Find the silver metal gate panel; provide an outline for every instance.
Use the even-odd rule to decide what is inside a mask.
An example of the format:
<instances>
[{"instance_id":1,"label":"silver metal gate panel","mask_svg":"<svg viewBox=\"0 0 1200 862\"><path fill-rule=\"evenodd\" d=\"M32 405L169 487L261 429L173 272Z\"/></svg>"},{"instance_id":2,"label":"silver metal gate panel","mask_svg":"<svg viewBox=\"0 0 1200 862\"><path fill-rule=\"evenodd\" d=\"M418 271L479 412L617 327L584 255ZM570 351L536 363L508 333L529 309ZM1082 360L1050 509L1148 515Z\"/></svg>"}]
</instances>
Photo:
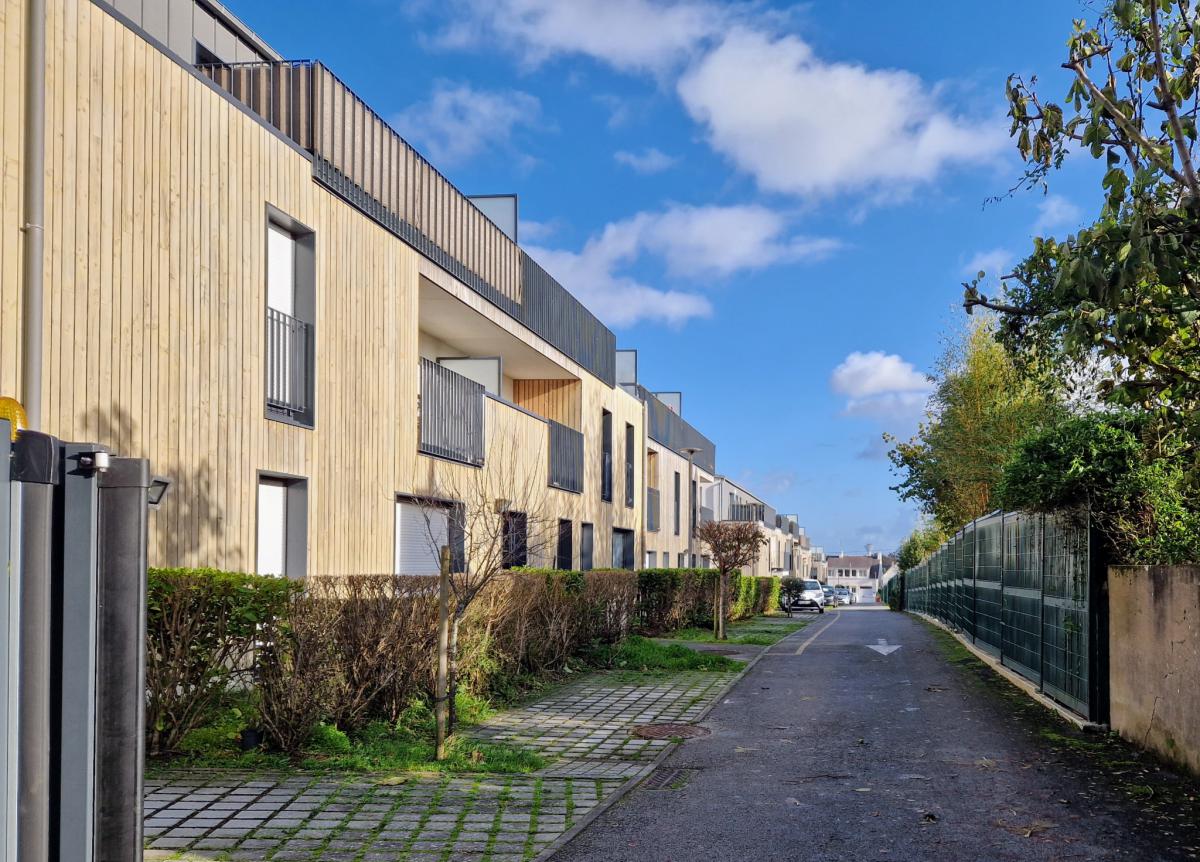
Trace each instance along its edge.
<instances>
[{"instance_id":1,"label":"silver metal gate panel","mask_svg":"<svg viewBox=\"0 0 1200 862\"><path fill-rule=\"evenodd\" d=\"M16 734L17 694L17 648L18 620L16 609L19 604L17 569L13 562L17 557L16 540L19 535L19 506L14 506L13 486L10 480L11 426L7 420L0 419L0 566L5 575L0 594L0 862L16 862L17 755Z\"/></svg>"}]
</instances>

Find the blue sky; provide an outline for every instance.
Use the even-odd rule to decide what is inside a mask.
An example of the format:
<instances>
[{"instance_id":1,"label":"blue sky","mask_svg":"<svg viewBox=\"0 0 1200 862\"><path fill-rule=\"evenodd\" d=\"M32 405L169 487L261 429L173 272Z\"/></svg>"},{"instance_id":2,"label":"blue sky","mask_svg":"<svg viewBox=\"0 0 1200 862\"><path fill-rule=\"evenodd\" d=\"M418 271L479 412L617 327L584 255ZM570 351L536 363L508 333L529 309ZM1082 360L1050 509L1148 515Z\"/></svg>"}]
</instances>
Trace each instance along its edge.
<instances>
[{"instance_id":1,"label":"blue sky","mask_svg":"<svg viewBox=\"0 0 1200 862\"><path fill-rule=\"evenodd\" d=\"M1072 18L1091 14L1076 0L1011 0L1002 4L942 0L908 3L825 0L797 5L686 0L343 0L334 15L325 1L293 0L285 8L270 0L229 0L233 10L286 57L322 59L466 193L518 193L523 245L614 329L620 346L639 349L641 381L652 389L684 391L684 416L717 442L719 468L799 519L828 552L895 547L916 521L913 509L896 501L880 433L912 434L925 397L925 380L947 332L963 325L960 282L978 267L997 273L1027 250L1032 233L1066 233L1097 209L1095 169L1086 156L1074 158L1046 196L1027 192L985 207L985 199L1006 192L1021 174L1004 119L1003 85L1008 73L1039 74L1046 95L1060 99L1068 85L1061 64Z\"/></svg>"}]
</instances>

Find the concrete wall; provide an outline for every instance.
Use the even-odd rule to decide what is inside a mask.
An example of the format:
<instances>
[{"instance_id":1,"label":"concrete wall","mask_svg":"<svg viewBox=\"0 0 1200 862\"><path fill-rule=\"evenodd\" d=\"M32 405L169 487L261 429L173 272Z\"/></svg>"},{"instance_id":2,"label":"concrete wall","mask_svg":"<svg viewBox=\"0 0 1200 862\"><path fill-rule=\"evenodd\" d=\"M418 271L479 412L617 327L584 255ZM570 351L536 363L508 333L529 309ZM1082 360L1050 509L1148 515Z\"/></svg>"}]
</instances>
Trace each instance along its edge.
<instances>
[{"instance_id":1,"label":"concrete wall","mask_svg":"<svg viewBox=\"0 0 1200 862\"><path fill-rule=\"evenodd\" d=\"M1109 568L1111 724L1122 736L1200 774L1200 566L1157 567L1135 566Z\"/></svg>"}]
</instances>

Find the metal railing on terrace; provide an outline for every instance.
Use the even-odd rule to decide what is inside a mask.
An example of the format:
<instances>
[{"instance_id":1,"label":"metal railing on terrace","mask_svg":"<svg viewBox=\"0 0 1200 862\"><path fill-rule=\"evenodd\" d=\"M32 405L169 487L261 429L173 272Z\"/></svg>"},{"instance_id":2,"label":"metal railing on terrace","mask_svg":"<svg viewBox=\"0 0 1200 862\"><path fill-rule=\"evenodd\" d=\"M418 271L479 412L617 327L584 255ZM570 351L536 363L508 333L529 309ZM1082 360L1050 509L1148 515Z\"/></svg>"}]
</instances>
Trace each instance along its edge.
<instances>
[{"instance_id":1,"label":"metal railing on terrace","mask_svg":"<svg viewBox=\"0 0 1200 862\"><path fill-rule=\"evenodd\" d=\"M313 392L312 325L268 306L266 313L266 404L271 411L302 421L310 419Z\"/></svg>"},{"instance_id":2,"label":"metal railing on terrace","mask_svg":"<svg viewBox=\"0 0 1200 862\"><path fill-rule=\"evenodd\" d=\"M647 436L682 456L685 449L692 448L697 450L694 456L694 465L709 473L715 473L715 444L662 402L656 395L640 384L622 384L622 388L646 404L647 412Z\"/></svg>"},{"instance_id":3,"label":"metal railing on terrace","mask_svg":"<svg viewBox=\"0 0 1200 862\"><path fill-rule=\"evenodd\" d=\"M885 594L900 590L904 607L939 619L964 633L975 645L1039 686L1041 691L1086 718L1099 722L1107 721L1107 615L1104 593L1105 570L1091 526L1064 515L997 512L975 521L957 533L926 561L888 582Z\"/></svg>"},{"instance_id":4,"label":"metal railing on terrace","mask_svg":"<svg viewBox=\"0 0 1200 862\"><path fill-rule=\"evenodd\" d=\"M485 450L484 427L484 386L430 360L422 358L420 362L419 429L419 452L480 467L484 462Z\"/></svg>"},{"instance_id":5,"label":"metal railing on terrace","mask_svg":"<svg viewBox=\"0 0 1200 862\"><path fill-rule=\"evenodd\" d=\"M313 157L314 177L609 385L615 384L615 335L531 258L331 71L319 61L295 61L197 65L200 72Z\"/></svg>"},{"instance_id":6,"label":"metal railing on terrace","mask_svg":"<svg viewBox=\"0 0 1200 862\"><path fill-rule=\"evenodd\" d=\"M548 482L550 486L575 493L581 493L583 489L584 469L584 437L581 432L552 420L547 420L549 429L549 474Z\"/></svg>"},{"instance_id":7,"label":"metal railing on terrace","mask_svg":"<svg viewBox=\"0 0 1200 862\"><path fill-rule=\"evenodd\" d=\"M698 525L702 525L706 523L714 521L714 513L712 507L700 506L698 509Z\"/></svg>"},{"instance_id":8,"label":"metal railing on terrace","mask_svg":"<svg viewBox=\"0 0 1200 862\"><path fill-rule=\"evenodd\" d=\"M730 506L727 520L731 521L748 522L763 522L765 517L764 508L764 504L758 503L732 503Z\"/></svg>"},{"instance_id":9,"label":"metal railing on terrace","mask_svg":"<svg viewBox=\"0 0 1200 862\"><path fill-rule=\"evenodd\" d=\"M658 532L661 528L661 494L658 488L646 488L646 511L645 516L646 530L652 532Z\"/></svg>"}]
</instances>

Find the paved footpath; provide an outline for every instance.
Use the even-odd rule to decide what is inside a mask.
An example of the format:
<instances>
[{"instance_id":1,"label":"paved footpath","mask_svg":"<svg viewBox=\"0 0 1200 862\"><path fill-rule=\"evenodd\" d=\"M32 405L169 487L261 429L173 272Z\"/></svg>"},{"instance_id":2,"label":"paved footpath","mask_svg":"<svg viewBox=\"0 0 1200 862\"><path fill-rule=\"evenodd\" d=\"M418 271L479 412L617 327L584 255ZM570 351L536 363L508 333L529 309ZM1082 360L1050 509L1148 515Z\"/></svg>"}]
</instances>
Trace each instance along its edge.
<instances>
[{"instance_id":1,"label":"paved footpath","mask_svg":"<svg viewBox=\"0 0 1200 862\"><path fill-rule=\"evenodd\" d=\"M647 770L669 741L635 739L630 732L635 725L654 722L694 722L728 684L735 674L688 672L653 681L620 674L590 676L526 707L502 713L467 731L471 736L519 745L547 755L548 766L534 775L401 775L247 774L208 770L154 771L146 780L146 859L235 860L290 862L512 862L531 859L629 780Z\"/></svg>"},{"instance_id":2,"label":"paved footpath","mask_svg":"<svg viewBox=\"0 0 1200 862\"><path fill-rule=\"evenodd\" d=\"M1015 705L1012 694L970 664L950 663L931 628L913 617L874 608L853 608L829 614L771 648L705 720L713 735L685 743L664 761L658 774L607 810L554 856L554 862L702 862L790 860L904 860L908 862L1026 862L1193 859L1200 835L1195 796L1174 830L1157 823L1114 787L1124 769L1109 763L1112 778L1047 740L1072 734L1043 710ZM882 638L897 651L875 651Z\"/></svg>"}]
</instances>

